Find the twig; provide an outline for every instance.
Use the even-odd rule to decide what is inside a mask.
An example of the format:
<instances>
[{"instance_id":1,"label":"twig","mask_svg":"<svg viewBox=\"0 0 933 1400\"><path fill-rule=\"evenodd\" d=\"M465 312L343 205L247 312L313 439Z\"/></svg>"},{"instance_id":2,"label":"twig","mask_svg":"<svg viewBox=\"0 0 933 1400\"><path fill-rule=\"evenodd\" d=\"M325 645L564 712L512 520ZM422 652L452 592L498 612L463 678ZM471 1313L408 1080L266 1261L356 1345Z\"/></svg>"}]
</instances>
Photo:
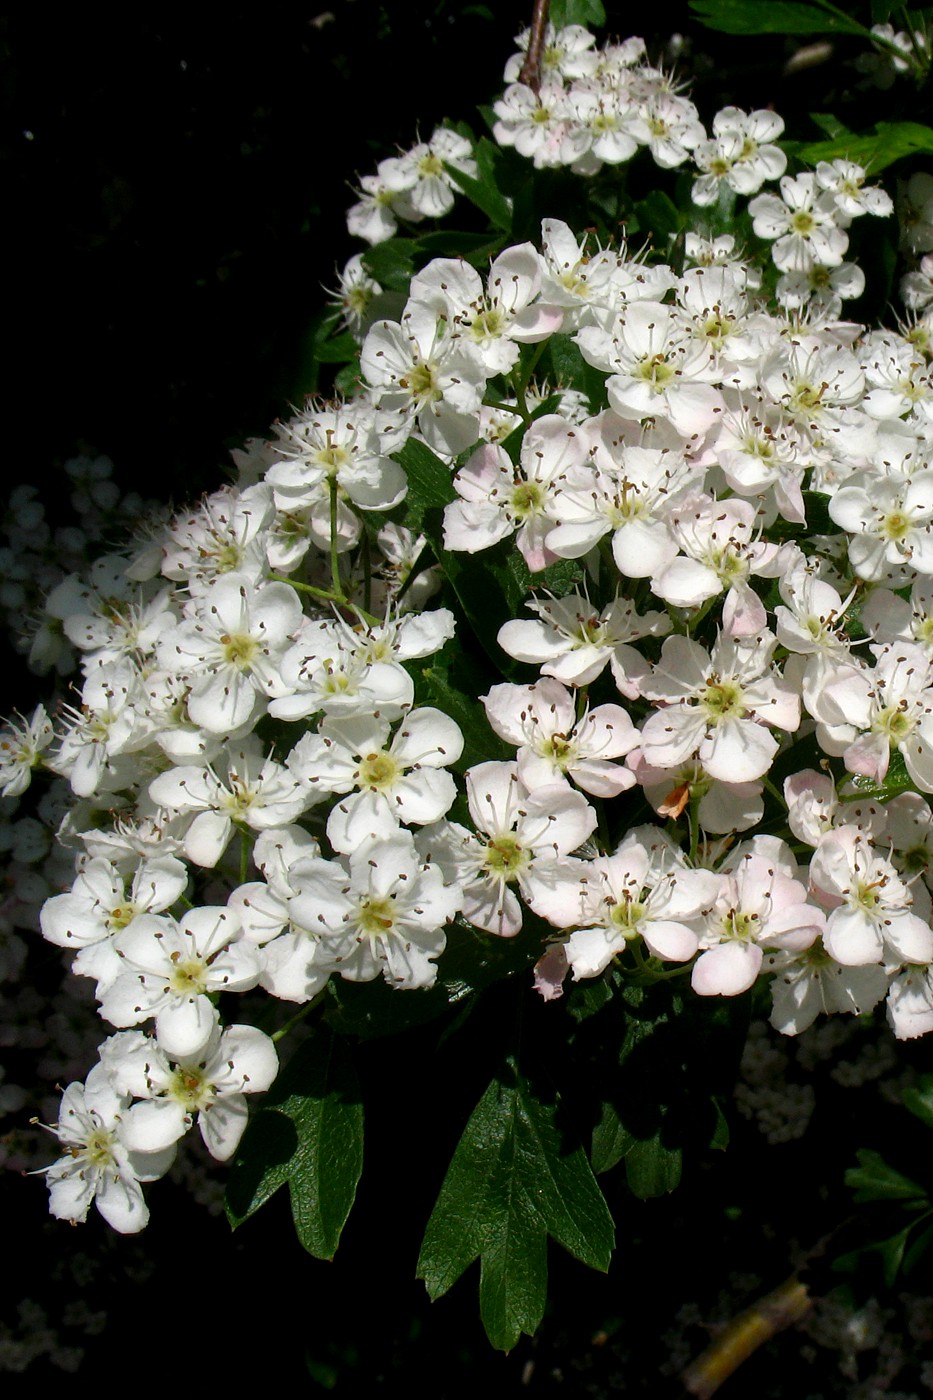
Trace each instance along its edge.
<instances>
[{"instance_id":1,"label":"twig","mask_svg":"<svg viewBox=\"0 0 933 1400\"><path fill-rule=\"evenodd\" d=\"M545 36L548 21L550 0L534 0L527 53L519 75L519 82L528 86L537 94L540 90L541 78L541 62Z\"/></svg>"},{"instance_id":2,"label":"twig","mask_svg":"<svg viewBox=\"0 0 933 1400\"><path fill-rule=\"evenodd\" d=\"M729 1322L717 1339L686 1369L681 1378L686 1391L700 1400L709 1400L726 1380L762 1345L782 1330L802 1319L814 1304L806 1287L795 1274Z\"/></svg>"}]
</instances>

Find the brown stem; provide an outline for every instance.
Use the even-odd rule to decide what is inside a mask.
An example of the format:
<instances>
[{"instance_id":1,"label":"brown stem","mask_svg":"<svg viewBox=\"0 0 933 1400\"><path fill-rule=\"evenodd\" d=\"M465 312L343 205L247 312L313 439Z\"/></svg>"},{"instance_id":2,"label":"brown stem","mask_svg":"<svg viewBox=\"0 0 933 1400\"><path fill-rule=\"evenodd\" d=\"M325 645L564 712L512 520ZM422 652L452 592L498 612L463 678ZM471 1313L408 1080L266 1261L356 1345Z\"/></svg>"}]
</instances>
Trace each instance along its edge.
<instances>
[{"instance_id":1,"label":"brown stem","mask_svg":"<svg viewBox=\"0 0 933 1400\"><path fill-rule=\"evenodd\" d=\"M528 86L537 94L540 90L541 76L541 61L549 12L550 0L534 0L527 53L519 75L519 81Z\"/></svg>"},{"instance_id":2,"label":"brown stem","mask_svg":"<svg viewBox=\"0 0 933 1400\"><path fill-rule=\"evenodd\" d=\"M686 1369L681 1378L687 1392L699 1400L709 1400L738 1367L762 1345L782 1330L803 1318L814 1304L806 1287L795 1274L729 1322L716 1340Z\"/></svg>"}]
</instances>

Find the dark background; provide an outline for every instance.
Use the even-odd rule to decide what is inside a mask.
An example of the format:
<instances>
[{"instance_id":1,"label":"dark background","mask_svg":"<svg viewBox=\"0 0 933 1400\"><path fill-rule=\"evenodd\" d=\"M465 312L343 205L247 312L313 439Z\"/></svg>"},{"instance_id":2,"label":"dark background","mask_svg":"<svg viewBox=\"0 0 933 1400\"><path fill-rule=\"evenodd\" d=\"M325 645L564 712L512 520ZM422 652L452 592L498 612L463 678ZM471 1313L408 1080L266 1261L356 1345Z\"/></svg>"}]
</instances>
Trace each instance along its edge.
<instances>
[{"instance_id":1,"label":"dark background","mask_svg":"<svg viewBox=\"0 0 933 1400\"><path fill-rule=\"evenodd\" d=\"M362 247L344 228L355 177L447 117L483 127L475 108L496 96L514 35L530 16L530 3L489 8L453 0L417 5L385 0L315 0L311 6L129 7L118 19L88 6L48 16L40 6L21 6L0 16L2 133L0 143L6 197L2 236L8 357L2 400L4 453L12 479L45 482L60 462L82 449L108 454L122 480L145 494L167 497L215 487L229 446L267 429L306 389L309 323L347 258ZM812 100L813 78L784 80L780 68L794 41L716 37L692 23L684 3L674 3L649 18L664 25L654 36L643 28L647 16L626 5L609 6L608 33L645 32L656 59L673 30L683 30L694 65L694 96L707 117L725 101L790 108Z\"/></svg>"}]
</instances>

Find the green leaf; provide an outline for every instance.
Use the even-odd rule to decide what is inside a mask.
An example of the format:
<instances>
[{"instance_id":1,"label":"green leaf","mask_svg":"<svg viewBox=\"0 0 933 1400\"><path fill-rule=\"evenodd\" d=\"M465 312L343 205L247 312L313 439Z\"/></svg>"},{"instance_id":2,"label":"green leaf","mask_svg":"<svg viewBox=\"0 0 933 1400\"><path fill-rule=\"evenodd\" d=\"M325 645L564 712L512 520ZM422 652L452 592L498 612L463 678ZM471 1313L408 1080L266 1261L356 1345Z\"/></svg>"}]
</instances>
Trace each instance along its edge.
<instances>
[{"instance_id":1,"label":"green leaf","mask_svg":"<svg viewBox=\"0 0 933 1400\"><path fill-rule=\"evenodd\" d=\"M344 1041L325 1025L318 1026L289 1062L244 1136L228 1181L225 1210L234 1229L256 1212L283 1184L288 1183L296 1232L305 1250L319 1258L332 1259L352 1205L362 1168L363 1150L363 1110L352 1060Z\"/></svg>"},{"instance_id":2,"label":"green leaf","mask_svg":"<svg viewBox=\"0 0 933 1400\"><path fill-rule=\"evenodd\" d=\"M603 27L606 23L606 15L602 0L552 0L550 11L550 20L556 29L572 25L580 25L589 29Z\"/></svg>"},{"instance_id":3,"label":"green leaf","mask_svg":"<svg viewBox=\"0 0 933 1400\"><path fill-rule=\"evenodd\" d=\"M827 138L834 140L852 136L851 131L838 119L834 115L825 113L809 113L810 119L824 134Z\"/></svg>"},{"instance_id":4,"label":"green leaf","mask_svg":"<svg viewBox=\"0 0 933 1400\"><path fill-rule=\"evenodd\" d=\"M460 759L450 766L462 775L472 766L484 761L497 759L504 760L514 757L514 748L499 738L491 728L483 705L450 684L447 678L435 667L427 667L420 672L422 685L418 703L426 703L440 709L457 723L464 737L464 749Z\"/></svg>"},{"instance_id":5,"label":"green leaf","mask_svg":"<svg viewBox=\"0 0 933 1400\"><path fill-rule=\"evenodd\" d=\"M524 1332L532 1335L542 1318L546 1300L547 1270L546 1240L549 1234L580 1261L606 1272L614 1242L613 1221L579 1143L571 1145L557 1126L558 1104L556 1097L544 1102L532 1090L511 1058L492 1082L472 1114L452 1160L427 1227L418 1262L417 1276L424 1280L432 1301L447 1291L474 1260L480 1258L480 1310L491 1344L507 1352Z\"/></svg>"},{"instance_id":6,"label":"green leaf","mask_svg":"<svg viewBox=\"0 0 933 1400\"><path fill-rule=\"evenodd\" d=\"M791 0L690 0L690 7L697 19L707 27L721 32L738 35L748 35L768 33L788 34L852 33L864 36L868 32L865 26L841 13L829 13L816 6Z\"/></svg>"},{"instance_id":7,"label":"green leaf","mask_svg":"<svg viewBox=\"0 0 933 1400\"><path fill-rule=\"evenodd\" d=\"M861 135L845 134L828 141L795 145L795 153L800 160L812 166L821 161L831 161L835 159L847 159L857 162L871 173L876 174L898 160L910 155L933 152L933 128L916 122L878 123L872 133Z\"/></svg>"},{"instance_id":8,"label":"green leaf","mask_svg":"<svg viewBox=\"0 0 933 1400\"><path fill-rule=\"evenodd\" d=\"M422 529L424 515L427 510L441 509L456 498L451 471L425 444L410 438L403 448L392 456L405 470L408 481L408 493L406 499L406 524L415 534Z\"/></svg>"},{"instance_id":9,"label":"green leaf","mask_svg":"<svg viewBox=\"0 0 933 1400\"><path fill-rule=\"evenodd\" d=\"M489 233L471 233L442 229L419 236L418 247L432 257L460 257L478 268L485 269L491 259L499 253L504 245L501 237L491 238Z\"/></svg>"},{"instance_id":10,"label":"green leaf","mask_svg":"<svg viewBox=\"0 0 933 1400\"><path fill-rule=\"evenodd\" d=\"M922 1077L918 1087L906 1089L901 1097L905 1107L928 1127L933 1129L933 1075L926 1074Z\"/></svg>"},{"instance_id":11,"label":"green leaf","mask_svg":"<svg viewBox=\"0 0 933 1400\"><path fill-rule=\"evenodd\" d=\"M326 340L317 343L314 348L314 352L318 360L324 363L334 363L351 361L359 354L359 346L353 336L347 331Z\"/></svg>"},{"instance_id":12,"label":"green leaf","mask_svg":"<svg viewBox=\"0 0 933 1400\"><path fill-rule=\"evenodd\" d=\"M724 1151L728 1148L731 1136L729 1123L718 1100L714 1095L712 1100L716 1116L714 1128L709 1145L716 1150Z\"/></svg>"},{"instance_id":13,"label":"green leaf","mask_svg":"<svg viewBox=\"0 0 933 1400\"><path fill-rule=\"evenodd\" d=\"M362 259L365 268L381 287L396 291L407 292L415 267L414 259L417 246L415 240L402 238L390 238L363 252Z\"/></svg>"},{"instance_id":14,"label":"green leaf","mask_svg":"<svg viewBox=\"0 0 933 1400\"><path fill-rule=\"evenodd\" d=\"M598 412L606 405L606 388L607 376L586 362L577 346L568 335L556 334L550 338L547 349L555 382L565 388L573 388L587 395L592 413Z\"/></svg>"},{"instance_id":15,"label":"green leaf","mask_svg":"<svg viewBox=\"0 0 933 1400\"><path fill-rule=\"evenodd\" d=\"M484 137L478 142L474 152L478 169L478 178L468 175L455 166L445 163L445 171L450 178L490 220L494 227L507 233L512 227L512 210L509 202L499 189L495 174L496 147Z\"/></svg>"},{"instance_id":16,"label":"green leaf","mask_svg":"<svg viewBox=\"0 0 933 1400\"><path fill-rule=\"evenodd\" d=\"M580 1008L581 986L573 985L567 993L568 1010L577 1023L572 1036L572 1051L577 1068L597 1102L592 1140L592 1166L598 1175L623 1162L629 1188L642 1199L669 1193L679 1184L684 1156L691 1147L698 1151L724 1146L729 1134L718 1101L730 1092L747 1026L748 1004L697 1008L695 999L684 999L671 982L644 987L626 982L612 969L601 980L612 996L600 1006L590 991Z\"/></svg>"},{"instance_id":17,"label":"green leaf","mask_svg":"<svg viewBox=\"0 0 933 1400\"><path fill-rule=\"evenodd\" d=\"M845 1184L855 1192L854 1198L857 1203L880 1201L917 1201L925 1199L926 1195L924 1188L891 1167L877 1151L862 1149L857 1152L859 1166L848 1170L845 1174Z\"/></svg>"},{"instance_id":18,"label":"green leaf","mask_svg":"<svg viewBox=\"0 0 933 1400\"><path fill-rule=\"evenodd\" d=\"M634 205L638 231L651 241L653 248L665 250L687 223L691 216L682 214L667 194L659 190L655 190Z\"/></svg>"}]
</instances>

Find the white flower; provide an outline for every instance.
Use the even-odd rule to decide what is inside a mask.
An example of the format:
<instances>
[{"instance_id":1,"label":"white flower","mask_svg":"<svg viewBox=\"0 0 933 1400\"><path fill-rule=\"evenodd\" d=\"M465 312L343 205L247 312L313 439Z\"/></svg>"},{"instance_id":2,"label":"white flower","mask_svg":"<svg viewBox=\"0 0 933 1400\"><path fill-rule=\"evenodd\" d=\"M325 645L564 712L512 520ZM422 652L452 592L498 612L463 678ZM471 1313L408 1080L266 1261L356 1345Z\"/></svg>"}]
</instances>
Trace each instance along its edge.
<instances>
[{"instance_id":1,"label":"white flower","mask_svg":"<svg viewBox=\"0 0 933 1400\"><path fill-rule=\"evenodd\" d=\"M33 769L41 764L41 753L53 741L53 727L44 707L40 704L34 711L30 720L20 716L20 723L9 719L0 731L0 797L18 797L29 787Z\"/></svg>"},{"instance_id":2,"label":"white flower","mask_svg":"<svg viewBox=\"0 0 933 1400\"><path fill-rule=\"evenodd\" d=\"M539 876L543 865L553 866L559 879L560 859L581 846L593 832L598 818L583 796L563 781L538 788L532 795L519 779L516 765L492 761L473 766L466 775L469 809L477 835L456 824L446 823L425 830L419 837L420 848L430 853L462 888L463 916L476 927L499 936L510 937L518 933L523 922L519 900L510 886L516 884L527 898L528 878L532 871Z\"/></svg>"},{"instance_id":3,"label":"white flower","mask_svg":"<svg viewBox=\"0 0 933 1400\"><path fill-rule=\"evenodd\" d=\"M777 638L767 632L748 645L721 636L710 654L692 640L679 636L666 638L660 661L651 676L641 682L642 694L664 706L644 722L641 747L650 764L673 768L695 754L709 775L727 782L749 782L767 773L779 745L764 727L766 723L793 732L799 725L799 699L771 669L770 660Z\"/></svg>"},{"instance_id":4,"label":"white flower","mask_svg":"<svg viewBox=\"0 0 933 1400\"><path fill-rule=\"evenodd\" d=\"M190 719L213 735L230 733L264 710L264 697L284 694L286 690L277 667L302 619L301 605L294 590L284 583L269 583L256 587L246 575L230 573L213 580L191 604L191 617L160 639L160 661L187 676L192 684L187 706Z\"/></svg>"},{"instance_id":5,"label":"white flower","mask_svg":"<svg viewBox=\"0 0 933 1400\"><path fill-rule=\"evenodd\" d=\"M933 930L911 911L911 893L890 861L879 855L859 829L844 825L825 838L810 863L810 881L816 892L831 908L823 941L827 950L836 961L849 967L881 962L885 958L894 963L926 964L933 961Z\"/></svg>"},{"instance_id":6,"label":"white flower","mask_svg":"<svg viewBox=\"0 0 933 1400\"><path fill-rule=\"evenodd\" d=\"M150 1215L139 1183L160 1178L168 1169L175 1155L174 1145L155 1152L135 1152L128 1147L123 1136L123 1116L129 1104L129 1096L115 1091L104 1065L98 1064L90 1073L85 1084L73 1083L64 1091L58 1125L51 1130L65 1149L65 1156L44 1171L49 1185L51 1214L57 1218L75 1222L85 1220L92 1201L109 1225L122 1234L136 1233L146 1226Z\"/></svg>"},{"instance_id":7,"label":"white flower","mask_svg":"<svg viewBox=\"0 0 933 1400\"><path fill-rule=\"evenodd\" d=\"M216 1027L206 1048L197 1056L169 1057L148 1037L139 1032L124 1032L112 1038L102 1050L102 1058L118 1090L138 1100L123 1115L123 1138L130 1150L137 1153L156 1153L172 1147L196 1121L209 1152L217 1160L226 1161L233 1155L249 1118L245 1095L268 1090L278 1071L278 1058L271 1038L251 1026L231 1026L222 1032Z\"/></svg>"},{"instance_id":8,"label":"white flower","mask_svg":"<svg viewBox=\"0 0 933 1400\"><path fill-rule=\"evenodd\" d=\"M616 684L622 694L631 700L639 694L639 681L651 668L638 651L627 643L646 636L662 636L671 629L670 618L656 611L639 616L632 603L617 597L600 614L584 595L573 593L561 598L528 601L527 607L538 616L536 621L516 619L503 624L498 634L498 642L505 652L516 659L540 665L542 673L572 686L583 686L593 682L610 663Z\"/></svg>"},{"instance_id":9,"label":"white flower","mask_svg":"<svg viewBox=\"0 0 933 1400\"><path fill-rule=\"evenodd\" d=\"M451 165L464 174L475 179L478 173L470 142L451 129L441 127L435 130L429 142L420 142L402 156L385 159L378 164L379 178L392 196L392 211L405 219L415 222L427 217L441 218L453 208L455 186L444 165Z\"/></svg>"},{"instance_id":10,"label":"white flower","mask_svg":"<svg viewBox=\"0 0 933 1400\"><path fill-rule=\"evenodd\" d=\"M772 250L773 261L780 271L806 271L815 263L830 267L839 265L848 246L848 236L840 226L839 212L833 195L819 187L815 173L805 173L795 177L784 175L780 182L781 198L770 194L758 195L749 205L755 233L762 238L775 241Z\"/></svg>"},{"instance_id":11,"label":"white flower","mask_svg":"<svg viewBox=\"0 0 933 1400\"><path fill-rule=\"evenodd\" d=\"M478 438L478 412L487 378L477 348L439 317L434 308L410 300L399 322L379 321L369 330L361 349L361 367L379 409L393 417L400 430L410 431L416 423L431 449L455 456Z\"/></svg>"},{"instance_id":12,"label":"white flower","mask_svg":"<svg viewBox=\"0 0 933 1400\"><path fill-rule=\"evenodd\" d=\"M289 768L315 800L325 793L347 794L332 808L326 825L328 839L335 850L349 855L369 836L391 839L401 823L424 825L441 819L457 795L453 778L444 770L459 759L464 739L456 723L437 709L424 707L409 711L390 743L391 724L379 715L362 715L323 721L317 734L304 735L288 757Z\"/></svg>"},{"instance_id":13,"label":"white flower","mask_svg":"<svg viewBox=\"0 0 933 1400\"><path fill-rule=\"evenodd\" d=\"M243 991L257 985L261 966L256 948L240 939L240 920L231 909L203 907L189 910L178 923L166 916L141 915L114 943L126 970L102 993L101 1016L117 1027L135 1026L155 1016L157 1041L166 1054L175 1058L199 1057L205 1051L219 1017L210 997L222 991Z\"/></svg>"},{"instance_id":14,"label":"white flower","mask_svg":"<svg viewBox=\"0 0 933 1400\"><path fill-rule=\"evenodd\" d=\"M603 797L614 797L635 783L632 771L610 760L626 755L641 740L627 713L618 705L606 704L587 711L577 722L574 701L570 692L556 680L546 678L531 686L495 685L482 700L493 730L508 742L518 746L518 775L529 792L567 776L584 791Z\"/></svg>"},{"instance_id":15,"label":"white flower","mask_svg":"<svg viewBox=\"0 0 933 1400\"><path fill-rule=\"evenodd\" d=\"M420 858L410 833L401 829L389 839L368 839L345 862L310 861L300 870L299 891L288 901L291 923L316 935L319 941L315 959L318 966L338 971L343 978L367 982L382 973L388 983L403 989L432 986L438 971L433 961L446 945L445 927L461 906L462 896L436 863Z\"/></svg>"}]
</instances>

